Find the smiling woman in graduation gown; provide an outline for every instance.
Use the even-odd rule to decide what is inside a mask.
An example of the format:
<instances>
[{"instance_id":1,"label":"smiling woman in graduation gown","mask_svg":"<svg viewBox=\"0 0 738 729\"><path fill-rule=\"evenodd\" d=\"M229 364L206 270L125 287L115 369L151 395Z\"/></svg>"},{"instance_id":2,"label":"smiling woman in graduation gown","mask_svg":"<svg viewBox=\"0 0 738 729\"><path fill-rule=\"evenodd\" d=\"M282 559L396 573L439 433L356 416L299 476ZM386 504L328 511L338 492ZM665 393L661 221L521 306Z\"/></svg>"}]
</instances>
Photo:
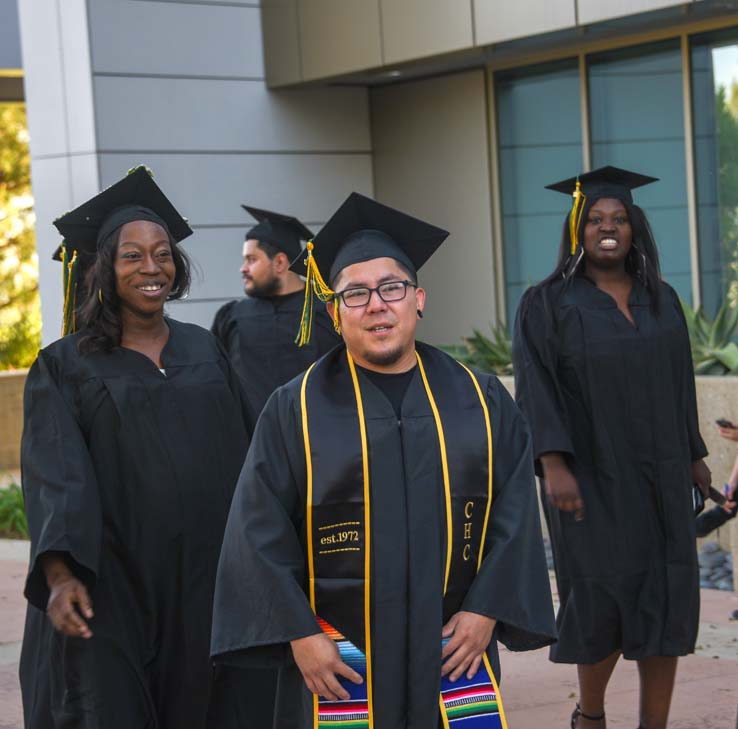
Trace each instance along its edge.
<instances>
[{"instance_id":1,"label":"smiling woman in graduation gown","mask_svg":"<svg viewBox=\"0 0 738 729\"><path fill-rule=\"evenodd\" d=\"M212 335L200 327L164 319L170 335L160 354L161 369L143 353L122 346L81 355L79 345L85 331L70 334L42 350L27 379L21 473L31 536L31 563L25 593L29 602L20 671L27 729L205 729L212 674L208 648L216 565L232 493L249 441L238 381ZM50 595L43 560L49 554L61 556L71 573L89 591L94 617L87 619L91 637L71 637L55 630L45 613ZM183 225L160 199L147 172L141 168L85 207L84 215L107 214L121 193L127 202L156 208L158 214L127 212L126 219L164 220L175 237Z\"/></svg>"},{"instance_id":2,"label":"smiling woman in graduation gown","mask_svg":"<svg viewBox=\"0 0 738 729\"><path fill-rule=\"evenodd\" d=\"M217 662L236 665L282 665L276 724L281 729L312 729L318 708L294 662L289 641L321 633L326 624L354 642L362 656L370 653L371 687L368 705L375 729L427 729L438 725L441 678L441 631L451 615L464 610L498 620L488 651L489 663L499 676L497 640L516 651L549 645L555 632L533 480L530 437L519 411L494 375L472 374L442 352L417 343L417 366L411 371L399 413L372 377L355 365L344 344L327 354L307 373L275 391L262 412L234 498L223 546L217 580L212 650ZM354 195L343 206L384 207ZM352 260L395 256L391 248ZM455 498L476 483L483 491ZM354 553L363 561L368 550L369 559L355 571ZM363 231L369 240L383 239L377 231ZM445 473L450 473L450 500L444 488ZM487 457L489 444L494 454L491 474ZM361 422L365 424L366 447L362 446ZM485 431L483 412L488 412L490 429ZM486 501L489 476L493 500ZM441 431L447 459L442 457Z\"/></svg>"}]
</instances>

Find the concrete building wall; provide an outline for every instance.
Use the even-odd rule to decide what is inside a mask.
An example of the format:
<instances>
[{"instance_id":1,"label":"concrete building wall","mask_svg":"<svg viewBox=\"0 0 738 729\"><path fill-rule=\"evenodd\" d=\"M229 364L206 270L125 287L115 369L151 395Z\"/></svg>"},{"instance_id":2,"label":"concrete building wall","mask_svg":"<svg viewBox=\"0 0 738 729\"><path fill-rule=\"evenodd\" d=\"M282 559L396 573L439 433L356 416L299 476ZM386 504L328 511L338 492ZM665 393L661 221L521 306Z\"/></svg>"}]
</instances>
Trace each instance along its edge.
<instances>
[{"instance_id":1,"label":"concrete building wall","mask_svg":"<svg viewBox=\"0 0 738 729\"><path fill-rule=\"evenodd\" d=\"M262 0L265 16L266 70L270 85L277 86L326 79L360 71L377 70L399 63L521 39L664 9L682 7L685 11L696 2L720 4L715 0L517 0L513 3L506 0Z\"/></svg>"},{"instance_id":2,"label":"concrete building wall","mask_svg":"<svg viewBox=\"0 0 738 729\"><path fill-rule=\"evenodd\" d=\"M484 71L474 71L373 89L371 99L375 191L378 200L397 207L451 231L450 237L420 272L420 282L429 292L426 315L419 326L419 337L431 343L455 344L475 326L483 330L496 319L490 190L487 109Z\"/></svg>"},{"instance_id":3,"label":"concrete building wall","mask_svg":"<svg viewBox=\"0 0 738 729\"><path fill-rule=\"evenodd\" d=\"M196 262L196 276L189 299L169 305L171 316L209 326L219 305L242 294L239 271L243 233L252 222L239 206L243 202L296 215L316 230L351 190L373 194L367 90L359 88L268 90L264 80L259 3L250 2L111 0L42 0L48 12L23 11L24 58L28 89L33 183L38 212L37 231L41 261L41 285L45 343L55 339L59 330L61 297L58 266L48 260L59 239L50 223L57 216L123 176L130 167L143 162L154 170L155 178L196 231L183 245Z\"/></svg>"}]
</instances>

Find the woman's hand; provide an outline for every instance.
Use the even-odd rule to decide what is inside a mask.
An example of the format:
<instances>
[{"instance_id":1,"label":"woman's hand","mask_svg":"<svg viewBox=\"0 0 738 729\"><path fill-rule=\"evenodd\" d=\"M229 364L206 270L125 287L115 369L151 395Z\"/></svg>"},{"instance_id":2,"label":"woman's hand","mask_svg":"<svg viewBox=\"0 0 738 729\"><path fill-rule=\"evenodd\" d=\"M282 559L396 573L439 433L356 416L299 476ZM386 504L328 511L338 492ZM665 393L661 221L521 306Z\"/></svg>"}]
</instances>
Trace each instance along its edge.
<instances>
[{"instance_id":1,"label":"woman's hand","mask_svg":"<svg viewBox=\"0 0 738 729\"><path fill-rule=\"evenodd\" d=\"M736 442L738 442L738 428L735 428L718 426L719 433L722 438Z\"/></svg>"},{"instance_id":2,"label":"woman's hand","mask_svg":"<svg viewBox=\"0 0 738 729\"><path fill-rule=\"evenodd\" d=\"M448 623L442 628L442 638L451 638L442 650L442 677L450 674L449 678L452 683L458 680L465 672L468 679L473 679L481 665L484 653L491 642L496 620L483 615L465 611L460 611L452 616Z\"/></svg>"},{"instance_id":3,"label":"woman's hand","mask_svg":"<svg viewBox=\"0 0 738 729\"><path fill-rule=\"evenodd\" d=\"M57 554L44 554L43 559L43 566L50 592L47 608L47 615L56 630L70 637L81 637L87 639L92 638L92 632L84 618L91 619L94 615L90 598L87 590L84 584L72 574L63 558Z\"/></svg>"},{"instance_id":4,"label":"woman's hand","mask_svg":"<svg viewBox=\"0 0 738 729\"><path fill-rule=\"evenodd\" d=\"M552 506L563 511L573 511L577 521L581 521L584 517L584 505L576 479L567 465L561 453L546 453L541 456L544 473L544 485L548 499Z\"/></svg>"},{"instance_id":5,"label":"woman's hand","mask_svg":"<svg viewBox=\"0 0 738 729\"><path fill-rule=\"evenodd\" d=\"M709 496L709 490L712 480L711 472L703 460L701 459L692 463L692 479L693 483L697 484L706 500Z\"/></svg>"}]
</instances>

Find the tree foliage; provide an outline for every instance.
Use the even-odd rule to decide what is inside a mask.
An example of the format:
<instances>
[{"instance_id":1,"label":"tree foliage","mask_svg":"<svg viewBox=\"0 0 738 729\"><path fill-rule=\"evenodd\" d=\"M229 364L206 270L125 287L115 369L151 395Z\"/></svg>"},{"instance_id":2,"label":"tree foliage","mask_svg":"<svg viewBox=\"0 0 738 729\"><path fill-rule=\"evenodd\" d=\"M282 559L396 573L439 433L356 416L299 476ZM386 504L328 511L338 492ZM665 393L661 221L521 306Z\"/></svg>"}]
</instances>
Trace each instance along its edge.
<instances>
[{"instance_id":1,"label":"tree foliage","mask_svg":"<svg viewBox=\"0 0 738 729\"><path fill-rule=\"evenodd\" d=\"M40 346L41 336L40 303L38 289L38 266L34 230L35 219L31 189L30 163L25 108L21 103L0 104L0 369L27 367L33 362Z\"/></svg>"}]
</instances>

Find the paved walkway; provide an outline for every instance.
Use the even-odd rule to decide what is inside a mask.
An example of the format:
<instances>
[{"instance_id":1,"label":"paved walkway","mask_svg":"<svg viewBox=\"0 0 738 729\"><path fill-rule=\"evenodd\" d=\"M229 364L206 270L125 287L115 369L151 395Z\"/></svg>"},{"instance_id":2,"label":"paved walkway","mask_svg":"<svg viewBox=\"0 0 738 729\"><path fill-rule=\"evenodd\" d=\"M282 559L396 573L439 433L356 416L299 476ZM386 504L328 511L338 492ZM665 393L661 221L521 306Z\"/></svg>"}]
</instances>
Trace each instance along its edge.
<instances>
[{"instance_id":1,"label":"paved walkway","mask_svg":"<svg viewBox=\"0 0 738 729\"><path fill-rule=\"evenodd\" d=\"M680 661L669 729L735 729L738 700L738 622L729 620L730 613L738 607L738 597L722 592L702 590L702 618L697 653ZM503 650L501 658L504 672L502 691L507 711L509 729L566 729L576 697L576 672L574 667L551 664L543 651L516 654ZM25 543L0 540L0 729L23 729L17 673L25 605L21 593L26 568L27 548ZM608 728L613 729L634 729L637 725L638 685L637 672L634 663L622 661L615 671L608 694Z\"/></svg>"}]
</instances>

